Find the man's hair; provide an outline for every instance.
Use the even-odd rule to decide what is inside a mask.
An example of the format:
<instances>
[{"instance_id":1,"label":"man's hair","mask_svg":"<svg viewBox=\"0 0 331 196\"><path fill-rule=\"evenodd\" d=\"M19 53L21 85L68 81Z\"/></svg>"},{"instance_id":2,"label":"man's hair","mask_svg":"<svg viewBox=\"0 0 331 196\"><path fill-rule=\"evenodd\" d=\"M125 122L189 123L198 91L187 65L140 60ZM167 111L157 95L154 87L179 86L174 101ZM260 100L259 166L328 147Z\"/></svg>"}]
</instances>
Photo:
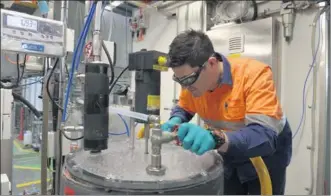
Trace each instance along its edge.
<instances>
[{"instance_id":1,"label":"man's hair","mask_svg":"<svg viewBox=\"0 0 331 196\"><path fill-rule=\"evenodd\" d=\"M200 31L188 30L184 32L177 35L170 45L169 53L168 53L170 61L168 65L170 67L178 67L187 64L193 67L199 67L203 65L214 52L214 48L211 41L207 35Z\"/></svg>"}]
</instances>

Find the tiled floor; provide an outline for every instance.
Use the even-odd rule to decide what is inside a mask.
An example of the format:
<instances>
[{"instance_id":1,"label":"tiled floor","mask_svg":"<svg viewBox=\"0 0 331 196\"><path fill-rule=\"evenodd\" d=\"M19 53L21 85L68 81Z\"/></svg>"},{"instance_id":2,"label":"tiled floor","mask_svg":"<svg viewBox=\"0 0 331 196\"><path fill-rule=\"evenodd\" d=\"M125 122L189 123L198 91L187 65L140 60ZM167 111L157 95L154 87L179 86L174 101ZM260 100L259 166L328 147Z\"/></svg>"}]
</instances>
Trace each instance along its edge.
<instances>
[{"instance_id":1,"label":"tiled floor","mask_svg":"<svg viewBox=\"0 0 331 196\"><path fill-rule=\"evenodd\" d=\"M24 149L18 140L14 140L13 156L13 170L12 195L21 195L24 191L29 192L35 190L40 190L40 176L41 174L40 169L41 161L40 157L40 153L34 151L30 149Z\"/></svg>"}]
</instances>

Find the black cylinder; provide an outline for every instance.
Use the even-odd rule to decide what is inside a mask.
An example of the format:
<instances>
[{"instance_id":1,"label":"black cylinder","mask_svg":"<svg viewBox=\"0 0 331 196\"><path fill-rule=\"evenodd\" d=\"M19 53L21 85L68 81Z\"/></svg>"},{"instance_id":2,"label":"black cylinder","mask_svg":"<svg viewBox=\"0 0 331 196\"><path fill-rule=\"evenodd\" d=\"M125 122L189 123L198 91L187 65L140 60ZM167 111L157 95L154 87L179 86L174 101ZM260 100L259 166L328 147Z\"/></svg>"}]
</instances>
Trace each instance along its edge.
<instances>
[{"instance_id":1,"label":"black cylinder","mask_svg":"<svg viewBox=\"0 0 331 196\"><path fill-rule=\"evenodd\" d=\"M166 56L166 54L156 51L152 51L154 50L148 51L144 49L141 51L129 54L129 71L135 71L135 107L135 111L141 113L153 115L159 115L160 111L160 81L161 75L158 63L158 58L162 56ZM143 121L135 120L138 122L142 122Z\"/></svg>"},{"instance_id":2,"label":"black cylinder","mask_svg":"<svg viewBox=\"0 0 331 196\"><path fill-rule=\"evenodd\" d=\"M135 82L135 111L141 113L155 115L159 115L160 111L160 78L161 74L160 71L152 70L138 70L140 71L136 71Z\"/></svg>"},{"instance_id":3,"label":"black cylinder","mask_svg":"<svg viewBox=\"0 0 331 196\"><path fill-rule=\"evenodd\" d=\"M85 65L84 104L84 150L88 150L92 152L99 152L108 148L108 135L109 113L108 108L109 102L108 87L109 83L108 72L108 64L98 63L89 63Z\"/></svg>"}]
</instances>

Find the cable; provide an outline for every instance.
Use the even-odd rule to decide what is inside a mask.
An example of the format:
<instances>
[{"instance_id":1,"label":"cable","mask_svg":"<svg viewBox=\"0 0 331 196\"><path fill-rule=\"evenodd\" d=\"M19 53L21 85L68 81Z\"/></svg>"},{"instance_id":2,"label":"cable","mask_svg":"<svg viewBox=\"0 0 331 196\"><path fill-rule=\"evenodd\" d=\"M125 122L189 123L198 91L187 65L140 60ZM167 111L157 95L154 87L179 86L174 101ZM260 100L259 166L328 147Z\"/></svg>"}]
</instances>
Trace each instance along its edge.
<instances>
[{"instance_id":1,"label":"cable","mask_svg":"<svg viewBox=\"0 0 331 196\"><path fill-rule=\"evenodd\" d=\"M109 84L110 85L114 82L115 76L114 65L112 61L111 57L107 48L103 40L102 43L102 47L105 52L106 55L110 65L109 64L111 73L111 78Z\"/></svg>"},{"instance_id":2,"label":"cable","mask_svg":"<svg viewBox=\"0 0 331 196\"><path fill-rule=\"evenodd\" d=\"M292 137L292 139L294 139L300 130L301 127L304 120L304 118L306 110L306 95L305 97L307 85L309 77L314 66L319 49L320 40L320 36L319 35L318 47L317 47L315 52L313 56L313 60L311 64L304 83L302 98L302 111L300 121L298 126ZM314 24L318 21L320 16L323 12L323 9L325 12L325 8L324 8L320 11L319 11L314 20ZM315 37L314 29L313 27L312 37L312 39L315 39L314 35ZM316 46L312 46L313 48Z\"/></svg>"},{"instance_id":3,"label":"cable","mask_svg":"<svg viewBox=\"0 0 331 196\"><path fill-rule=\"evenodd\" d=\"M40 83L42 82L43 78L43 77L35 81L30 83L24 84L19 85L19 87L25 87L33 84Z\"/></svg>"},{"instance_id":4,"label":"cable","mask_svg":"<svg viewBox=\"0 0 331 196\"><path fill-rule=\"evenodd\" d=\"M128 65L127 67L122 70L122 71L116 79L109 89L109 93L107 94L110 94L112 90L120 78L128 68Z\"/></svg>"},{"instance_id":5,"label":"cable","mask_svg":"<svg viewBox=\"0 0 331 196\"><path fill-rule=\"evenodd\" d=\"M17 61L14 61L10 59L8 55L5 55L5 59L10 63L14 65L18 64L17 63ZM26 61L28 61L30 57L31 56L26 56ZM24 64L24 60L23 62L18 63L20 64Z\"/></svg>"},{"instance_id":6,"label":"cable","mask_svg":"<svg viewBox=\"0 0 331 196\"><path fill-rule=\"evenodd\" d=\"M76 141L80 140L84 138L84 136L83 136L76 138L71 138L67 135L66 134L64 130L60 129L61 132L65 138L71 141Z\"/></svg>"},{"instance_id":7,"label":"cable","mask_svg":"<svg viewBox=\"0 0 331 196\"><path fill-rule=\"evenodd\" d=\"M23 77L25 70L27 57L26 54L24 55L23 66L22 72L20 76L20 66L19 59L19 55L18 53L16 57L17 73L17 78L16 83L9 86L4 85L1 81L0 84L0 88L7 89L11 89L16 88L18 87L20 83L23 78Z\"/></svg>"},{"instance_id":8,"label":"cable","mask_svg":"<svg viewBox=\"0 0 331 196\"><path fill-rule=\"evenodd\" d=\"M35 108L31 103L22 96L14 92L12 92L12 97L13 95L14 100L20 101L21 102L29 108L37 118L41 118L42 117L42 113Z\"/></svg>"},{"instance_id":9,"label":"cable","mask_svg":"<svg viewBox=\"0 0 331 196\"><path fill-rule=\"evenodd\" d=\"M46 84L46 91L48 96L53 104L57 107L62 111L63 111L63 109L54 99L51 95L49 88L50 80L58 64L59 58L57 58L54 63L52 68L47 79Z\"/></svg>"}]
</instances>

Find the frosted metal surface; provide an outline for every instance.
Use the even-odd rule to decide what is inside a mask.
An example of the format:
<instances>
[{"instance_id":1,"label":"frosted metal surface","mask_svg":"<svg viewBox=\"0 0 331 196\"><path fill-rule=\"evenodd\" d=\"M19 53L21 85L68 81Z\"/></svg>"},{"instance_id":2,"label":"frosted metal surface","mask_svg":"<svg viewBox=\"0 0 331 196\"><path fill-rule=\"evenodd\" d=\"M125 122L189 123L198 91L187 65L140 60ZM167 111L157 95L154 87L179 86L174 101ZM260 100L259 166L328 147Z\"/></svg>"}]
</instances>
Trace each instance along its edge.
<instances>
[{"instance_id":1,"label":"frosted metal surface","mask_svg":"<svg viewBox=\"0 0 331 196\"><path fill-rule=\"evenodd\" d=\"M111 181L124 182L124 181L137 183L142 182L147 183L156 181L165 184L176 181L181 182L195 179L195 183L206 181L219 176L223 170L220 160L220 157L214 152L207 153L202 156L198 156L171 143L162 146L162 164L167 168L165 176L152 176L147 174L145 169L150 162L150 155L144 155L144 140L137 140L135 144L135 150L132 151L128 146L128 140L115 138L116 139L110 139L108 149L99 154L95 155L85 151L78 151L73 157L69 158L69 162L78 164L75 167L81 168L85 174L91 174L91 176L110 180Z\"/></svg>"}]
</instances>

